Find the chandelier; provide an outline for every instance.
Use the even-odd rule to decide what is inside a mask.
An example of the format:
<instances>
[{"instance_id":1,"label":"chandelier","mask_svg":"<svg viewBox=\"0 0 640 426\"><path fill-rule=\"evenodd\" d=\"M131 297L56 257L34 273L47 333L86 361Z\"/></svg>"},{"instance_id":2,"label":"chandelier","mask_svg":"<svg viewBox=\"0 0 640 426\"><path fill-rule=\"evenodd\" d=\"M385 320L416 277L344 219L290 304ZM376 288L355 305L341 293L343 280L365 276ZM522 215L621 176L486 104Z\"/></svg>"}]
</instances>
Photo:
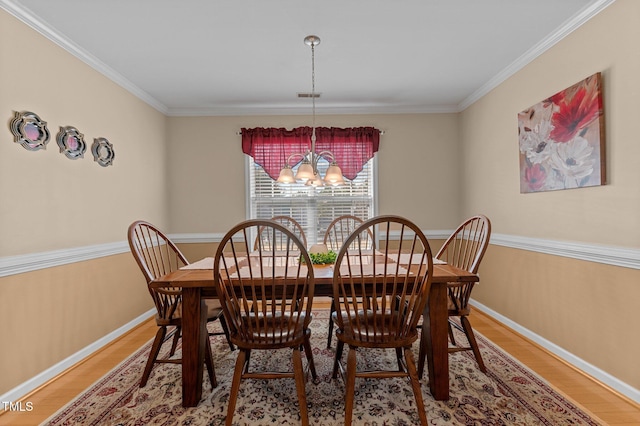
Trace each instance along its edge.
<instances>
[{"instance_id":1,"label":"chandelier","mask_svg":"<svg viewBox=\"0 0 640 426\"><path fill-rule=\"evenodd\" d=\"M282 183L294 183L297 181L305 182L306 186L320 187L326 184L331 185L340 185L345 183L340 167L336 163L334 154L327 150L316 153L315 147L316 141L315 114L315 48L320 42L320 38L314 35L310 35L304 38L304 43L311 47L312 65L312 90L311 94L312 104L312 123L311 145L310 150L304 153L293 153L287 159L284 167L280 172L277 182ZM330 164L323 179L318 171L318 163L321 158L330 159ZM302 161L295 174L295 177L291 166L291 161L296 158Z\"/></svg>"}]
</instances>

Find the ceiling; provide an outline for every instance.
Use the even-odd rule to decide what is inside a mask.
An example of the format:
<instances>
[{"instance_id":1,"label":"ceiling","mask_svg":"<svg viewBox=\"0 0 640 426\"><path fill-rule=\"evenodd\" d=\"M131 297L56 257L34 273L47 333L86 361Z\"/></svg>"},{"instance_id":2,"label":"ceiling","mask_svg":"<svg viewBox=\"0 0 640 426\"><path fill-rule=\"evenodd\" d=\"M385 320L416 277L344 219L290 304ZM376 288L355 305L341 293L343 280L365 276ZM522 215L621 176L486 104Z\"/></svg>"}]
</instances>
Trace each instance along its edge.
<instances>
[{"instance_id":1,"label":"ceiling","mask_svg":"<svg viewBox=\"0 0 640 426\"><path fill-rule=\"evenodd\" d=\"M302 42L307 35L314 34L322 38L315 50L316 91L322 95L316 102L317 114L455 112L465 108L615 0L327 0L323 1L289 0L0 0L0 6L40 32L160 111L169 115L235 115L310 114L311 99L298 98L297 93L311 93L311 48Z\"/></svg>"}]
</instances>

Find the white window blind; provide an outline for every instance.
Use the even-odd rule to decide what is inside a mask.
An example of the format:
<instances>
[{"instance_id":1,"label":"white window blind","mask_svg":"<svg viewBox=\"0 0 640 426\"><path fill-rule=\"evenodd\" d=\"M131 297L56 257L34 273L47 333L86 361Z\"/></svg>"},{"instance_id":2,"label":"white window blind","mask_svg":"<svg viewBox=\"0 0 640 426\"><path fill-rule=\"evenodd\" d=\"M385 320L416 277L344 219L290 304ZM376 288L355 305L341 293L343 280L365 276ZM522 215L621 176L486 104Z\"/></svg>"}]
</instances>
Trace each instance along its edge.
<instances>
[{"instance_id":1,"label":"white window blind","mask_svg":"<svg viewBox=\"0 0 640 426\"><path fill-rule=\"evenodd\" d=\"M320 188L306 187L304 183L286 184L280 184L269 177L259 165L255 164L252 157L248 157L248 181L249 217L256 219L269 219L275 216L290 216L300 223L304 230L309 245L322 242L327 226L337 217L343 215L353 215L366 220L374 216L376 191L375 184L375 170L376 161L375 157L368 161L355 179L340 186L327 186ZM326 160L321 159L318 165L319 172L323 176L329 164ZM298 166L294 166L294 174Z\"/></svg>"}]
</instances>

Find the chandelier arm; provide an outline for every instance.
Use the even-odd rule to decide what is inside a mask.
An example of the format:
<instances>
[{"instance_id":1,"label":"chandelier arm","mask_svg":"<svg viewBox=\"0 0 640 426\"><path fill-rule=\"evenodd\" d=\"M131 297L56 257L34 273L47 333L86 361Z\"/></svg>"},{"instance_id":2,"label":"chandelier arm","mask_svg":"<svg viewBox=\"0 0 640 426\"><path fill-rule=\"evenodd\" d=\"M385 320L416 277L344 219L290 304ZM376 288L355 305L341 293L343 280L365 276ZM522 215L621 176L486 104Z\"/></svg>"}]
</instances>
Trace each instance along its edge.
<instances>
[{"instance_id":1,"label":"chandelier arm","mask_svg":"<svg viewBox=\"0 0 640 426\"><path fill-rule=\"evenodd\" d=\"M332 164L336 162L335 156L332 152L328 150L324 150L316 154L316 160L315 165L317 169L317 164L320 158L330 159L330 164Z\"/></svg>"},{"instance_id":2,"label":"chandelier arm","mask_svg":"<svg viewBox=\"0 0 640 426\"><path fill-rule=\"evenodd\" d=\"M294 153L290 155L289 156L286 161L286 166L291 167L291 160L295 157L300 157L301 160L305 159L308 154L308 152L304 154L300 153Z\"/></svg>"}]
</instances>

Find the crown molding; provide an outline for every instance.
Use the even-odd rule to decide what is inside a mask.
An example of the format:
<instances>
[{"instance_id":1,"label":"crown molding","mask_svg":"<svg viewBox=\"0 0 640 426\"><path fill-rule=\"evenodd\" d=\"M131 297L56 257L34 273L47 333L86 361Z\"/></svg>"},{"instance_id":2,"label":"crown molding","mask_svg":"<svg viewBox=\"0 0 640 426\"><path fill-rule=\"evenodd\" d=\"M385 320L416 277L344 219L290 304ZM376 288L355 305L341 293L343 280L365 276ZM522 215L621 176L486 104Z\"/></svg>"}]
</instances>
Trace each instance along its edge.
<instances>
[{"instance_id":1,"label":"crown molding","mask_svg":"<svg viewBox=\"0 0 640 426\"><path fill-rule=\"evenodd\" d=\"M0 0L0 7L51 41L64 49L73 55L141 100L145 102L163 114L167 115L168 111L167 107L134 84L119 73L76 44L68 38L52 29L29 9L10 0Z\"/></svg>"},{"instance_id":2,"label":"crown molding","mask_svg":"<svg viewBox=\"0 0 640 426\"><path fill-rule=\"evenodd\" d=\"M555 31L535 45L492 78L486 83L457 106L457 112L462 111L480 99L523 68L528 64L548 50L553 46L603 10L615 2L615 0L596 0L583 8L579 13L564 23Z\"/></svg>"},{"instance_id":3,"label":"crown molding","mask_svg":"<svg viewBox=\"0 0 640 426\"><path fill-rule=\"evenodd\" d=\"M240 108L222 107L212 107L208 108L169 108L167 112L167 116L185 117L208 116L285 116L312 115L306 108L294 107L244 107ZM381 106L332 106L317 108L316 115L360 115L377 114L381 115L396 114L413 114L456 113L460 111L456 105L436 106Z\"/></svg>"},{"instance_id":4,"label":"crown molding","mask_svg":"<svg viewBox=\"0 0 640 426\"><path fill-rule=\"evenodd\" d=\"M640 269L640 249L575 242L543 239L494 233L491 237L490 245L495 245L598 263L634 269ZM0 257L0 277L23 273L129 252L129 247L127 241L117 242L14 256ZM182 244L209 243L219 243L225 234L219 233L181 233L168 236L175 242ZM444 240L451 234L452 230L424 230L424 234L431 240ZM399 233L391 233L390 239L399 239Z\"/></svg>"}]
</instances>

